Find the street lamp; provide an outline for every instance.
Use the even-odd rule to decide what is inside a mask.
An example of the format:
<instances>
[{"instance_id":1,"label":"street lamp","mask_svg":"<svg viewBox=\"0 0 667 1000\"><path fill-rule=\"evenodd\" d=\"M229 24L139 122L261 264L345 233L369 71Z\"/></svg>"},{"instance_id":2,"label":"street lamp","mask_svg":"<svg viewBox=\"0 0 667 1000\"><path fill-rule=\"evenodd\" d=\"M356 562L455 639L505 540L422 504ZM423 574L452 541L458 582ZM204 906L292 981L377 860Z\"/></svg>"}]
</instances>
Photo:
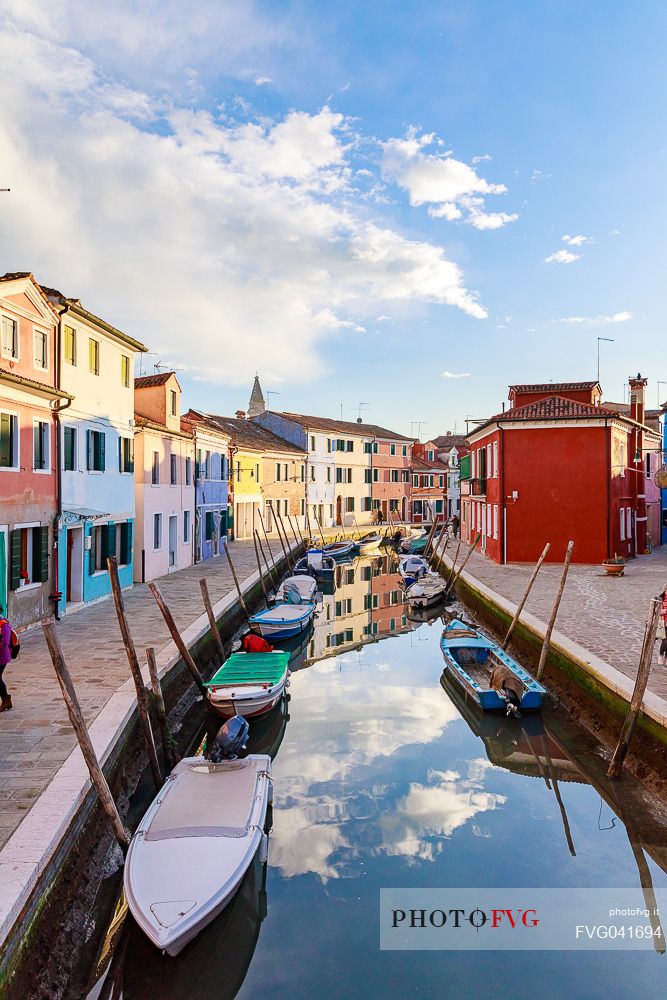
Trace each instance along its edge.
<instances>
[{"instance_id":1,"label":"street lamp","mask_svg":"<svg viewBox=\"0 0 667 1000\"><path fill-rule=\"evenodd\" d=\"M597 339L597 380L599 384L600 378L600 342L603 341L610 342L614 342L614 338L602 337L598 336Z\"/></svg>"}]
</instances>

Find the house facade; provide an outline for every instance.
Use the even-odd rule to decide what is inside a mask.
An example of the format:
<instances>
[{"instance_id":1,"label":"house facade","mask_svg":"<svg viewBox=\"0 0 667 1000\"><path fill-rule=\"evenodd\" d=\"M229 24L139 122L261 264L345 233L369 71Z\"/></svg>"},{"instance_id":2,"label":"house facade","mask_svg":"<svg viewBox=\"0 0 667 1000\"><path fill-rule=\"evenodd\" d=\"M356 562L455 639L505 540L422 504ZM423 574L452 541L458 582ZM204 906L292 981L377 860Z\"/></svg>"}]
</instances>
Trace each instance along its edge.
<instances>
[{"instance_id":1,"label":"house facade","mask_svg":"<svg viewBox=\"0 0 667 1000\"><path fill-rule=\"evenodd\" d=\"M412 448L410 510L410 519L414 524L431 523L435 520L444 521L447 516L447 477L450 466L440 458L437 447L433 441L422 443L415 441Z\"/></svg>"},{"instance_id":2,"label":"house facade","mask_svg":"<svg viewBox=\"0 0 667 1000\"><path fill-rule=\"evenodd\" d=\"M56 427L59 413L72 404L72 395L57 388L56 367L57 314L32 275L25 272L0 276L0 603L16 629L41 620L54 611L57 588L57 549L59 489Z\"/></svg>"},{"instance_id":3,"label":"house facade","mask_svg":"<svg viewBox=\"0 0 667 1000\"><path fill-rule=\"evenodd\" d=\"M448 466L447 479L447 507L446 515L449 520L456 516L460 517L461 509L460 466L462 458L468 454L468 447L464 436L449 432L434 439L439 459Z\"/></svg>"},{"instance_id":4,"label":"house facade","mask_svg":"<svg viewBox=\"0 0 667 1000\"><path fill-rule=\"evenodd\" d=\"M631 402L629 416L602 405L600 385L595 382L510 386L511 408L486 420L467 437L470 450L469 478L462 479L461 538L471 540L480 534L482 551L495 562L534 562L548 540L552 544L547 560L561 563L569 539L575 542L573 560L582 563L594 563L617 554L629 559L647 550L646 479L646 448L655 451L659 441L658 433L644 424L645 378L630 379Z\"/></svg>"},{"instance_id":5,"label":"house facade","mask_svg":"<svg viewBox=\"0 0 667 1000\"><path fill-rule=\"evenodd\" d=\"M59 316L57 344L59 384L75 398L59 420L59 442L61 497L58 543L58 584L60 613L109 596L111 589L106 557L115 555L118 561L121 586L130 587L133 581L134 523L134 363L137 352L146 350L144 345L86 309L80 300L67 297L57 290L43 286L43 290Z\"/></svg>"},{"instance_id":6,"label":"house facade","mask_svg":"<svg viewBox=\"0 0 667 1000\"><path fill-rule=\"evenodd\" d=\"M195 504L194 561L199 562L221 555L229 530L229 455L230 441L229 436L206 421L205 415L191 408L181 421L181 428L193 436L195 456Z\"/></svg>"},{"instance_id":7,"label":"house facade","mask_svg":"<svg viewBox=\"0 0 667 1000\"><path fill-rule=\"evenodd\" d=\"M192 564L195 527L195 453L192 433L181 429L180 401L182 392L173 371L134 379L135 435L135 468L134 483L136 507L136 531L134 577L135 582L147 582Z\"/></svg>"},{"instance_id":8,"label":"house facade","mask_svg":"<svg viewBox=\"0 0 667 1000\"><path fill-rule=\"evenodd\" d=\"M391 432L382 431L379 427L371 443L371 482L372 506L374 511L379 511L383 522L394 521L408 521L410 515L411 471L413 440Z\"/></svg>"}]
</instances>

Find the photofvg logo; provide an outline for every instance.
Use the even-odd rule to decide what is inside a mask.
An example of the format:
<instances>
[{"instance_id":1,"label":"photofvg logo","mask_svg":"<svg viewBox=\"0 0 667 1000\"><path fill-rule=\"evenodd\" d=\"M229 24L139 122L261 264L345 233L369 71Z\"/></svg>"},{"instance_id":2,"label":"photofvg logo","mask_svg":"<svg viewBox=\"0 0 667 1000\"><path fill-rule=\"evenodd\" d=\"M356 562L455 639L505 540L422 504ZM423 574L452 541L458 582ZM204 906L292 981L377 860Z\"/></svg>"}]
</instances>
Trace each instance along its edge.
<instances>
[{"instance_id":1,"label":"photofvg logo","mask_svg":"<svg viewBox=\"0 0 667 1000\"><path fill-rule=\"evenodd\" d=\"M380 945L383 950L653 950L664 953L666 946L659 912L667 913L667 889L652 893L649 906L641 889L582 889L447 888L443 889L381 889L380 910Z\"/></svg>"}]
</instances>

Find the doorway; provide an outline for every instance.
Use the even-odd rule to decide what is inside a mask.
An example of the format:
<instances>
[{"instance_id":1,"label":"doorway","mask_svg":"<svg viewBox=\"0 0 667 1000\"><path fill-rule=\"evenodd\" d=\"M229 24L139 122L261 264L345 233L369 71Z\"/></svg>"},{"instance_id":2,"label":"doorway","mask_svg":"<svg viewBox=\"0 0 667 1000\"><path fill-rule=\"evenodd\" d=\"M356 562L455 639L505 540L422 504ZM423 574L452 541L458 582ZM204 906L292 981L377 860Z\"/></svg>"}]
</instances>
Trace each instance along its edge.
<instances>
[{"instance_id":1,"label":"doorway","mask_svg":"<svg viewBox=\"0 0 667 1000\"><path fill-rule=\"evenodd\" d=\"M178 519L177 515L170 515L168 527L168 566L170 570L177 568L177 555Z\"/></svg>"},{"instance_id":2,"label":"doorway","mask_svg":"<svg viewBox=\"0 0 667 1000\"><path fill-rule=\"evenodd\" d=\"M83 574L84 534L83 527L67 528L66 537L67 542L66 551L66 604L76 604L83 601Z\"/></svg>"}]
</instances>

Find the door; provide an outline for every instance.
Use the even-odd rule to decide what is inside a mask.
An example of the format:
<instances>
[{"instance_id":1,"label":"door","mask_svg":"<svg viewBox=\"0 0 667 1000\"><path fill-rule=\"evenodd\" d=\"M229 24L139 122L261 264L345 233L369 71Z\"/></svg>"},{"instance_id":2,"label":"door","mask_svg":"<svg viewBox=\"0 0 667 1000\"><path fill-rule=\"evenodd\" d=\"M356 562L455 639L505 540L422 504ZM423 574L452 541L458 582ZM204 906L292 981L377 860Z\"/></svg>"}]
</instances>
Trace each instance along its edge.
<instances>
[{"instance_id":1,"label":"door","mask_svg":"<svg viewBox=\"0 0 667 1000\"><path fill-rule=\"evenodd\" d=\"M338 494L336 501L336 522L338 525L342 525L342 496Z\"/></svg>"},{"instance_id":2,"label":"door","mask_svg":"<svg viewBox=\"0 0 667 1000\"><path fill-rule=\"evenodd\" d=\"M66 548L66 603L79 604L83 599L83 566L84 552L83 527L67 529Z\"/></svg>"},{"instance_id":3,"label":"door","mask_svg":"<svg viewBox=\"0 0 667 1000\"><path fill-rule=\"evenodd\" d=\"M168 529L168 563L169 569L177 568L177 555L178 519L177 515L170 515Z\"/></svg>"},{"instance_id":4,"label":"door","mask_svg":"<svg viewBox=\"0 0 667 1000\"><path fill-rule=\"evenodd\" d=\"M0 605L5 613L7 609L7 585L8 581L7 558L7 549L8 529L4 527L0 529Z\"/></svg>"},{"instance_id":5,"label":"door","mask_svg":"<svg viewBox=\"0 0 667 1000\"><path fill-rule=\"evenodd\" d=\"M66 603L72 603L72 572L73 550L74 539L73 538L73 532L69 530L66 532L67 546L66 579Z\"/></svg>"}]
</instances>

